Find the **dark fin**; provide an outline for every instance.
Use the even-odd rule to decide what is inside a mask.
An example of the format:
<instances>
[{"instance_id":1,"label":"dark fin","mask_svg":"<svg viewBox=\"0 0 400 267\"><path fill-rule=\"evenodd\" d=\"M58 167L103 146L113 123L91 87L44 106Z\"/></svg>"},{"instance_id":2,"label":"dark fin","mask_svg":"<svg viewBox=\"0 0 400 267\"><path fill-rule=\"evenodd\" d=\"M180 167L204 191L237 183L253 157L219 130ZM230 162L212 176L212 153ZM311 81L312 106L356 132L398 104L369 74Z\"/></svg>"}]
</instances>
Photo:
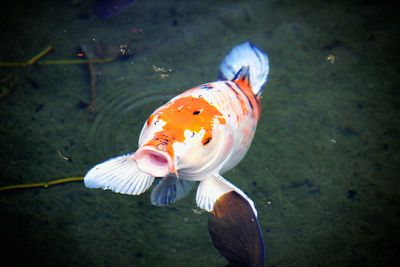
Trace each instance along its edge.
<instances>
[{"instance_id":1,"label":"dark fin","mask_svg":"<svg viewBox=\"0 0 400 267\"><path fill-rule=\"evenodd\" d=\"M153 189L151 195L151 204L158 206L165 206L170 204L182 198L192 189L195 182L179 179L172 175L168 175L168 176L162 179Z\"/></svg>"},{"instance_id":2,"label":"dark fin","mask_svg":"<svg viewBox=\"0 0 400 267\"><path fill-rule=\"evenodd\" d=\"M259 267L264 266L264 243L259 223L254 213L252 208L247 200L234 191L231 191L218 198L214 205L213 210L208 219L208 229L210 233L213 244L218 250L229 262L229 266L236 267Z\"/></svg>"}]
</instances>

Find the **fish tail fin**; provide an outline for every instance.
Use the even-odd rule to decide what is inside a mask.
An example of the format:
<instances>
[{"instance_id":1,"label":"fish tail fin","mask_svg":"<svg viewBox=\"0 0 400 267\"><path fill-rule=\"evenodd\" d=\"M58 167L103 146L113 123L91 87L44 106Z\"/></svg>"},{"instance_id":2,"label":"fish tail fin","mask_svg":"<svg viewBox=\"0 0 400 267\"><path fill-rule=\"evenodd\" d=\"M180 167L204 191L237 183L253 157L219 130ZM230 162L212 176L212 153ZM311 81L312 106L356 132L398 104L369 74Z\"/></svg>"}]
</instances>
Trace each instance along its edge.
<instances>
[{"instance_id":1,"label":"fish tail fin","mask_svg":"<svg viewBox=\"0 0 400 267\"><path fill-rule=\"evenodd\" d=\"M117 193L135 195L139 195L148 189L152 184L154 180L153 176L142 171L138 168L135 160L132 154L125 155L112 158L93 167L84 177L84 183L87 188L101 188L105 190L109 189Z\"/></svg>"},{"instance_id":2,"label":"fish tail fin","mask_svg":"<svg viewBox=\"0 0 400 267\"><path fill-rule=\"evenodd\" d=\"M249 42L245 42L245 43L235 46L220 64L220 69L219 80L234 80L240 70L244 67L248 67L249 69L250 83L252 90L255 95L260 95L262 92L262 88L267 81L269 70L269 63L268 56L254 45Z\"/></svg>"},{"instance_id":3,"label":"fish tail fin","mask_svg":"<svg viewBox=\"0 0 400 267\"><path fill-rule=\"evenodd\" d=\"M260 267L264 266L264 243L259 223L253 209L247 200L235 191L230 191L218 198L214 205L213 210L208 219L208 229L213 243L220 253L223 256L228 260L229 266L243 266Z\"/></svg>"}]
</instances>

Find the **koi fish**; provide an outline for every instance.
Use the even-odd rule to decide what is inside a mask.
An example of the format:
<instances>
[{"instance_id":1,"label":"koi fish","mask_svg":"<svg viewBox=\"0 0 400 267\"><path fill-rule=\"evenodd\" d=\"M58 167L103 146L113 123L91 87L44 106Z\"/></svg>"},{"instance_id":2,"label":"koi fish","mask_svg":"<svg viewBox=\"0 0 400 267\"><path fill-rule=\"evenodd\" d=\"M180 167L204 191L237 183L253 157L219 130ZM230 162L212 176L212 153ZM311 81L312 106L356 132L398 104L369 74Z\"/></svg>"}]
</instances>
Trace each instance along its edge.
<instances>
[{"instance_id":1,"label":"koi fish","mask_svg":"<svg viewBox=\"0 0 400 267\"><path fill-rule=\"evenodd\" d=\"M268 56L251 43L247 42L233 48L220 64L220 73L218 81L203 84L190 89L175 97L152 113L145 123L140 134L138 148L136 152L116 157L99 164L90 169L84 178L85 187L108 189L118 193L136 195L143 193L152 185L155 178L163 178L153 189L151 195L152 204L161 206L170 204L183 197L190 191L196 182L200 182L197 190L196 201L199 208L211 212L217 199L228 192L234 191L248 201L255 215L258 216L253 201L240 189L222 177L222 174L233 168L242 160L249 148L253 138L260 115L260 100L263 87L267 80L269 69Z\"/></svg>"}]
</instances>

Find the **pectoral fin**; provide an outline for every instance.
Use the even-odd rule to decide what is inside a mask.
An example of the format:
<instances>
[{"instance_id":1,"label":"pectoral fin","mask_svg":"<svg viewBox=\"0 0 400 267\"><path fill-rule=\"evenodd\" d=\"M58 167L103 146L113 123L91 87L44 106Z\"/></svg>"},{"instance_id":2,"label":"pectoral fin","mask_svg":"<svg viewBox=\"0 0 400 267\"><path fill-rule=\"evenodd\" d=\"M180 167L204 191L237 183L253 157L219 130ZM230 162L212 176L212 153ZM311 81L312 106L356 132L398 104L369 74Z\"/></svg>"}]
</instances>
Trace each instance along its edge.
<instances>
[{"instance_id":1,"label":"pectoral fin","mask_svg":"<svg viewBox=\"0 0 400 267\"><path fill-rule=\"evenodd\" d=\"M154 187L151 194L151 204L158 206L163 206L168 205L174 202L183 197L192 189L195 182L179 179L174 176L170 175L161 180L159 184Z\"/></svg>"},{"instance_id":2,"label":"pectoral fin","mask_svg":"<svg viewBox=\"0 0 400 267\"><path fill-rule=\"evenodd\" d=\"M115 192L124 194L137 195L142 193L148 189L152 184L155 178L149 174L143 172L138 168L136 162L130 153L126 155L120 156L106 161L95 166L85 175L84 180L85 186L89 188L96 188L109 189Z\"/></svg>"},{"instance_id":3,"label":"pectoral fin","mask_svg":"<svg viewBox=\"0 0 400 267\"><path fill-rule=\"evenodd\" d=\"M219 174L212 174L211 176L203 180L200 184L197 191L196 200L198 207L211 212L213 209L214 204L219 197L228 192L234 191L243 197L249 204L252 208L255 215L257 216L257 212L254 205L253 201L241 190L237 187L226 180Z\"/></svg>"},{"instance_id":4,"label":"pectoral fin","mask_svg":"<svg viewBox=\"0 0 400 267\"><path fill-rule=\"evenodd\" d=\"M248 201L235 191L231 191L222 195L214 204L213 210L208 219L208 227L211 238L214 245L218 250L229 262L229 266L236 267L260 267L264 266L264 243L260 226L251 206Z\"/></svg>"}]
</instances>

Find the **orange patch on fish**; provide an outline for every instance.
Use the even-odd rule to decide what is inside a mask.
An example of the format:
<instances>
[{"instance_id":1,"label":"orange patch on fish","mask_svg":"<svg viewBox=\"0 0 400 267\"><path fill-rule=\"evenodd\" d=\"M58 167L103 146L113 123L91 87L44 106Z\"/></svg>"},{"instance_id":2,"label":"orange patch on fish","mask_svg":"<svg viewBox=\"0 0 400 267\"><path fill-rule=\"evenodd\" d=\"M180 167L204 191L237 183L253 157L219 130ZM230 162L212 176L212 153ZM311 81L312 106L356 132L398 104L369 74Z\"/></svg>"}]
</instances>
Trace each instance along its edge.
<instances>
[{"instance_id":1,"label":"orange patch on fish","mask_svg":"<svg viewBox=\"0 0 400 267\"><path fill-rule=\"evenodd\" d=\"M156 133L153 139L144 145L154 146L158 149L166 152L172 156L174 155L172 144L175 142L184 142L185 138L184 133L186 129L194 133L198 133L203 129L205 132L201 142L206 145L212 138L212 131L215 118L222 124L227 123L221 112L213 105L202 98L189 96L177 99L163 107L154 114L151 115L147 122L149 126L157 116L156 120L162 120L165 124L162 130Z\"/></svg>"},{"instance_id":2,"label":"orange patch on fish","mask_svg":"<svg viewBox=\"0 0 400 267\"><path fill-rule=\"evenodd\" d=\"M242 96L242 95L237 92L234 88L230 86L232 90L235 94L236 97L239 101L241 107L241 111L242 110L244 114L247 114L249 111L247 107L246 101L245 100Z\"/></svg>"},{"instance_id":3,"label":"orange patch on fish","mask_svg":"<svg viewBox=\"0 0 400 267\"><path fill-rule=\"evenodd\" d=\"M147 126L151 126L150 125L152 122L156 114L151 114L153 115L150 115L147 121Z\"/></svg>"},{"instance_id":4,"label":"orange patch on fish","mask_svg":"<svg viewBox=\"0 0 400 267\"><path fill-rule=\"evenodd\" d=\"M260 116L260 97L255 95L252 90L251 85L248 79L247 79L243 76L242 76L235 80L234 79L234 83L236 83L249 100L251 105L254 110L255 115L257 119L258 120Z\"/></svg>"}]
</instances>

